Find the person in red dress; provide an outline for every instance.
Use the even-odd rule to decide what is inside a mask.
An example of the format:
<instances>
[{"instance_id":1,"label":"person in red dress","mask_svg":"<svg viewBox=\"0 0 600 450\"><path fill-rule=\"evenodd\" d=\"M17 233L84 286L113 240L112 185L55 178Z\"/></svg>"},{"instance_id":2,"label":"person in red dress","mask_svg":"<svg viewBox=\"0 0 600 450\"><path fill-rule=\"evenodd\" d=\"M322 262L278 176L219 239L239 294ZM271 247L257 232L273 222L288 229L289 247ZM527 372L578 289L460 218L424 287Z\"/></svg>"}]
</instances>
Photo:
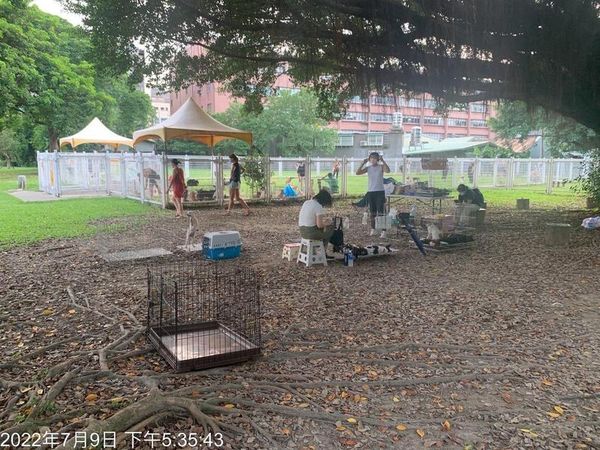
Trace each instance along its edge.
<instances>
[{"instance_id":1,"label":"person in red dress","mask_svg":"<svg viewBox=\"0 0 600 450\"><path fill-rule=\"evenodd\" d=\"M183 170L179 166L181 161L174 159L170 162L172 162L173 171L168 188L168 193L172 188L172 200L176 210L176 218L179 218L183 216L183 199L186 188L184 174Z\"/></svg>"}]
</instances>

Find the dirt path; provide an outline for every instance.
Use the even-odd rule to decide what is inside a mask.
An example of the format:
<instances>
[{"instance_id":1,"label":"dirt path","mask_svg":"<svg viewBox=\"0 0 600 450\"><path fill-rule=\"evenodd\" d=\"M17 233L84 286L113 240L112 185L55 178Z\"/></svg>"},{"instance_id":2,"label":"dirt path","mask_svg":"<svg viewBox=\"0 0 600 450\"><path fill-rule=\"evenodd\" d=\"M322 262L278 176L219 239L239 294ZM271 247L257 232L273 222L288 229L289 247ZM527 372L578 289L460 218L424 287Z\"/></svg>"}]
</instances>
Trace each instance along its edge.
<instances>
[{"instance_id":1,"label":"dirt path","mask_svg":"<svg viewBox=\"0 0 600 450\"><path fill-rule=\"evenodd\" d=\"M0 421L3 432L45 431L71 433L80 430L204 433L222 431L225 449L423 448L600 448L600 235L579 230L581 214L555 211L489 212L489 226L477 236L478 248L461 253L422 257L409 247L406 234L396 244L401 250L398 255L361 262L351 269L338 265L307 269L280 259L282 243L296 239L297 206L256 208L250 218L209 210L197 212L203 232L221 229L239 229L243 239L243 257L226 263L253 266L262 275L263 355L252 363L174 376L164 361L149 348L142 334L146 312L145 264L135 263L106 264L99 253L159 246L174 251L185 235L185 222L163 217L113 235L98 235L93 239L50 241L0 254L0 352ZM544 248L540 234L544 222L571 222L575 228L572 246L564 250ZM353 221L347 241L369 243L359 214L348 209ZM131 448L131 436L120 435L119 448ZM176 255L165 260L195 259L189 256ZM136 448L151 448L149 441L137 443Z\"/></svg>"}]
</instances>

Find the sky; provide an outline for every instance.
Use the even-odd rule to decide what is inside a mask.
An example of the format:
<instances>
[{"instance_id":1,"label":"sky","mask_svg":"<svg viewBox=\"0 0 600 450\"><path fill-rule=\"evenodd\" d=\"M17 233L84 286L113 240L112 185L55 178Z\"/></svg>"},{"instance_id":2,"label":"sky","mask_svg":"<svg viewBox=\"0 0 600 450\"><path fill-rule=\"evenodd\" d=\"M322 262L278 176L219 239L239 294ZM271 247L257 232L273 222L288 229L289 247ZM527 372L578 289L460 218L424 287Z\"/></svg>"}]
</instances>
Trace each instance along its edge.
<instances>
[{"instance_id":1,"label":"sky","mask_svg":"<svg viewBox=\"0 0 600 450\"><path fill-rule=\"evenodd\" d=\"M36 5L40 9L45 12L62 17L66 20L75 25L79 25L82 23L81 16L67 12L57 0L33 0L32 3Z\"/></svg>"}]
</instances>

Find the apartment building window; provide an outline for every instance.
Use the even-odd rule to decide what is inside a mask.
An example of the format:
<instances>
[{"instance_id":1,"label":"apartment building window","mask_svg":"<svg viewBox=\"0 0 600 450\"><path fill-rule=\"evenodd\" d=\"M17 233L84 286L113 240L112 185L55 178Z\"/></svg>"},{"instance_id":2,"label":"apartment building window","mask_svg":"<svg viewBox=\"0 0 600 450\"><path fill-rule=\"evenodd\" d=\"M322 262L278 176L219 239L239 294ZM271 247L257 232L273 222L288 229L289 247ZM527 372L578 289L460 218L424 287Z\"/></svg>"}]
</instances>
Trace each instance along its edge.
<instances>
[{"instance_id":1,"label":"apartment building window","mask_svg":"<svg viewBox=\"0 0 600 450\"><path fill-rule=\"evenodd\" d=\"M443 125L443 121L442 117L428 116L427 116L423 118L423 122L424 124L437 125Z\"/></svg>"},{"instance_id":2,"label":"apartment building window","mask_svg":"<svg viewBox=\"0 0 600 450\"><path fill-rule=\"evenodd\" d=\"M435 133L423 133L423 137L436 140L442 140L444 139L444 135L443 134Z\"/></svg>"},{"instance_id":3,"label":"apartment building window","mask_svg":"<svg viewBox=\"0 0 600 450\"><path fill-rule=\"evenodd\" d=\"M349 121L366 121L367 119L366 115L367 116L365 112L349 111L348 110L342 120Z\"/></svg>"},{"instance_id":4,"label":"apartment building window","mask_svg":"<svg viewBox=\"0 0 600 450\"><path fill-rule=\"evenodd\" d=\"M420 117L418 116L406 116L406 114L403 118L403 123L412 124L420 124Z\"/></svg>"},{"instance_id":5,"label":"apartment building window","mask_svg":"<svg viewBox=\"0 0 600 450\"><path fill-rule=\"evenodd\" d=\"M422 103L421 99L415 98L412 98L408 99L405 105L405 106L413 108L421 108L422 104Z\"/></svg>"},{"instance_id":6,"label":"apartment building window","mask_svg":"<svg viewBox=\"0 0 600 450\"><path fill-rule=\"evenodd\" d=\"M437 106L436 100L428 99L424 101L424 107L428 109L435 109Z\"/></svg>"},{"instance_id":7,"label":"apartment building window","mask_svg":"<svg viewBox=\"0 0 600 450\"><path fill-rule=\"evenodd\" d=\"M338 134L338 141L337 146L340 147L352 147L354 144L354 138L353 134L340 134L342 133Z\"/></svg>"},{"instance_id":8,"label":"apartment building window","mask_svg":"<svg viewBox=\"0 0 600 450\"><path fill-rule=\"evenodd\" d=\"M466 127L467 125L467 121L466 119L462 119L450 118L447 120L448 126L461 127Z\"/></svg>"},{"instance_id":9,"label":"apartment building window","mask_svg":"<svg viewBox=\"0 0 600 450\"><path fill-rule=\"evenodd\" d=\"M473 112L485 113L486 111L486 105L483 103L471 103L470 106L470 111Z\"/></svg>"},{"instance_id":10,"label":"apartment building window","mask_svg":"<svg viewBox=\"0 0 600 450\"><path fill-rule=\"evenodd\" d=\"M393 97L376 96L372 96L371 99L371 103L375 105L395 105L395 98Z\"/></svg>"},{"instance_id":11,"label":"apartment building window","mask_svg":"<svg viewBox=\"0 0 600 450\"><path fill-rule=\"evenodd\" d=\"M485 120L471 120L471 126L473 127L477 127L482 128L487 127L487 124Z\"/></svg>"},{"instance_id":12,"label":"apartment building window","mask_svg":"<svg viewBox=\"0 0 600 450\"><path fill-rule=\"evenodd\" d=\"M392 121L392 114L371 113L370 117L372 122L384 122L391 123Z\"/></svg>"},{"instance_id":13,"label":"apartment building window","mask_svg":"<svg viewBox=\"0 0 600 450\"><path fill-rule=\"evenodd\" d=\"M357 104L366 104L368 100L359 96L354 96L350 99L350 103Z\"/></svg>"},{"instance_id":14,"label":"apartment building window","mask_svg":"<svg viewBox=\"0 0 600 450\"><path fill-rule=\"evenodd\" d=\"M361 144L363 145L370 146L383 146L383 142L384 134L382 133L367 133L366 136L367 140L362 142Z\"/></svg>"}]
</instances>

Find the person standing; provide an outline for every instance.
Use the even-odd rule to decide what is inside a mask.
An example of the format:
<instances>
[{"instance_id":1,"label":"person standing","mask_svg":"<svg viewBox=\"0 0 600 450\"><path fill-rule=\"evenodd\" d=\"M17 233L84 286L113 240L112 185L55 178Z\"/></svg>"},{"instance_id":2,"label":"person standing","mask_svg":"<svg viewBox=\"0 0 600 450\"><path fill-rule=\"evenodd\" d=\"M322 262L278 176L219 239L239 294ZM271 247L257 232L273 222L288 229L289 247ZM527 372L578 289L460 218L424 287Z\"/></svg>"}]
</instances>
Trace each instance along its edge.
<instances>
[{"instance_id":1,"label":"person standing","mask_svg":"<svg viewBox=\"0 0 600 450\"><path fill-rule=\"evenodd\" d=\"M339 172L341 165L338 159L336 158L334 161L332 168L332 172L333 176L337 179L339 176Z\"/></svg>"},{"instance_id":2,"label":"person standing","mask_svg":"<svg viewBox=\"0 0 600 450\"><path fill-rule=\"evenodd\" d=\"M241 173L241 168L238 157L234 154L230 154L229 158L232 165L231 168L231 172L229 182L229 202L227 212L228 216L232 208L233 208L235 200L245 209L244 215L250 215L250 210L246 202L240 197Z\"/></svg>"},{"instance_id":3,"label":"person standing","mask_svg":"<svg viewBox=\"0 0 600 450\"><path fill-rule=\"evenodd\" d=\"M172 200L176 210L176 218L179 218L183 216L183 198L185 193L186 187L184 174L183 170L179 167L180 161L176 159L171 160L173 171L171 176L167 192L168 192L172 189L173 191L172 196Z\"/></svg>"},{"instance_id":4,"label":"person standing","mask_svg":"<svg viewBox=\"0 0 600 450\"><path fill-rule=\"evenodd\" d=\"M305 161L299 161L296 166L297 170L297 174L300 185L302 186L303 181L305 176L305 169L306 169L305 165Z\"/></svg>"},{"instance_id":5,"label":"person standing","mask_svg":"<svg viewBox=\"0 0 600 450\"><path fill-rule=\"evenodd\" d=\"M371 152L368 158L364 159L362 163L356 172L357 175L368 174L368 179L367 202L369 206L370 216L371 236L375 235L375 220L376 216L383 216L385 213L385 206L384 173L390 173L390 168L378 152ZM385 239L386 235L386 230L383 230L380 237Z\"/></svg>"}]
</instances>

